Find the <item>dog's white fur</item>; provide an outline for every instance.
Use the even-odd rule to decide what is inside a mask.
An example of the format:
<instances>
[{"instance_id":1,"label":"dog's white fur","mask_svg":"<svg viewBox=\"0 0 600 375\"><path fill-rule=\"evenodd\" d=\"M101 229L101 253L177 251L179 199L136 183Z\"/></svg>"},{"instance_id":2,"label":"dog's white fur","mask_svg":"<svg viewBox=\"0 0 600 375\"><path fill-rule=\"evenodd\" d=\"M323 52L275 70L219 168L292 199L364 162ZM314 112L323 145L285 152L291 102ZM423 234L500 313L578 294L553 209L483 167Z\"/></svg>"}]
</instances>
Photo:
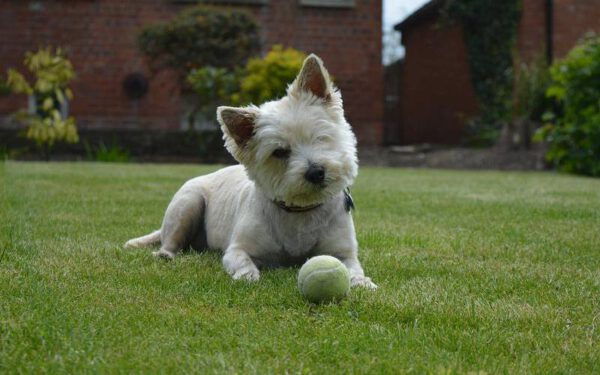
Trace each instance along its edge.
<instances>
[{"instance_id":1,"label":"dog's white fur","mask_svg":"<svg viewBox=\"0 0 600 375\"><path fill-rule=\"evenodd\" d=\"M313 255L326 254L339 258L350 271L352 284L373 288L377 287L364 273L357 257L358 247L352 218L344 192L353 182L357 174L356 139L344 117L341 95L333 86L328 74L317 56L311 55L305 60L299 75L288 88L287 96L279 100L268 102L259 107L251 106L242 108L218 107L217 117L223 131L226 148L240 164L222 169L214 173L188 180L175 195L167 208L161 229L145 236L129 240L124 246L133 248L160 243L160 249L152 254L170 259L182 248L189 246L199 249L208 247L224 249L223 265L234 279L258 280L260 266L274 266L298 263ZM325 172L311 182L308 173L312 167Z\"/></svg>"}]
</instances>

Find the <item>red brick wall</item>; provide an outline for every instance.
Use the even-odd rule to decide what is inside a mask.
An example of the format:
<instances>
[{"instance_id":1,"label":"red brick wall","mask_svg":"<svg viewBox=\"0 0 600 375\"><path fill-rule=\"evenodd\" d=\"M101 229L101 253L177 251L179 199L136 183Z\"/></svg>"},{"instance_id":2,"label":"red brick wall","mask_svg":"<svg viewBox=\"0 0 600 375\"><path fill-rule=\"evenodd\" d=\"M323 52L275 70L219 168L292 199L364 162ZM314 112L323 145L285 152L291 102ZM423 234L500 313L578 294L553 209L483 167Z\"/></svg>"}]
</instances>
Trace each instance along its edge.
<instances>
[{"instance_id":1,"label":"red brick wall","mask_svg":"<svg viewBox=\"0 0 600 375\"><path fill-rule=\"evenodd\" d=\"M517 48L519 54L518 59L525 61L531 61L532 59L545 58L546 54L546 0L522 0L522 12L518 32Z\"/></svg>"},{"instance_id":2,"label":"red brick wall","mask_svg":"<svg viewBox=\"0 0 600 375\"><path fill-rule=\"evenodd\" d=\"M404 30L402 37L406 52L403 74L400 90L400 134L399 143L406 144L428 142L444 144L460 143L466 120L478 113L478 103L470 80L466 50L460 26L443 26L435 13L412 23ZM553 46L555 58L563 57L585 33L592 31L600 34L600 0L554 0L554 24ZM528 61L546 54L546 0L523 0L522 18L519 25L517 47L520 59Z\"/></svg>"},{"instance_id":3,"label":"red brick wall","mask_svg":"<svg viewBox=\"0 0 600 375\"><path fill-rule=\"evenodd\" d=\"M50 0L46 1L5 1L0 4L0 73L11 67L19 67L25 52L45 45L62 46L68 50L78 76L73 85L75 97L70 111L76 117L81 128L179 129L182 105L177 84L172 74L164 72L152 77L148 94L138 102L128 99L122 89L122 81L127 74L137 71L148 73L147 67L136 46L136 35L144 25L171 18L185 6L166 0L140 0L134 1L112 0ZM306 7L299 5L297 1L271 0L265 6L245 6L255 14L262 27L266 51L271 44L279 43L321 56L342 91L348 119L354 127L360 142L364 144L380 144L382 139L383 73L381 65L381 0L357 0L355 7L346 9ZM25 98L0 98L0 117L25 105Z\"/></svg>"},{"instance_id":4,"label":"red brick wall","mask_svg":"<svg viewBox=\"0 0 600 375\"><path fill-rule=\"evenodd\" d=\"M462 30L458 25L440 25L436 16L413 26L403 32L402 38L406 51L400 97L401 133L400 142L406 144L429 142L443 144L452 144L460 142L465 119L477 113L478 105L471 82Z\"/></svg>"},{"instance_id":5,"label":"red brick wall","mask_svg":"<svg viewBox=\"0 0 600 375\"><path fill-rule=\"evenodd\" d=\"M589 32L594 32L600 35L600 1L596 0L554 0L554 36L553 40L554 46L554 56L558 58L564 57L582 36Z\"/></svg>"},{"instance_id":6,"label":"red brick wall","mask_svg":"<svg viewBox=\"0 0 600 375\"><path fill-rule=\"evenodd\" d=\"M553 10L554 14L553 21L553 57L562 58L568 53L582 36L590 32L600 33L600 2L596 0L554 0ZM519 32L518 48L521 56L525 60L545 54L546 42L546 0L524 0Z\"/></svg>"}]
</instances>

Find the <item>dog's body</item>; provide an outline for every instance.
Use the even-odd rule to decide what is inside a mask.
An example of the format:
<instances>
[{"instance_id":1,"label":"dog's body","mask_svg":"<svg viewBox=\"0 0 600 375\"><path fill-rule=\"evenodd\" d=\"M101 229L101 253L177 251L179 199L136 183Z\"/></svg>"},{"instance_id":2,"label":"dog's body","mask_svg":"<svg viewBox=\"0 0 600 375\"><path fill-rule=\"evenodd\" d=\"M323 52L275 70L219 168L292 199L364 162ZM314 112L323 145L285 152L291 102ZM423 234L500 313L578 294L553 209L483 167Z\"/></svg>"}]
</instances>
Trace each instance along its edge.
<instances>
[{"instance_id":1,"label":"dog's body","mask_svg":"<svg viewBox=\"0 0 600 375\"><path fill-rule=\"evenodd\" d=\"M223 131L227 149L241 164L190 180L176 193L166 211L161 229L145 236L128 241L125 247L138 247L161 243L161 248L153 254L170 259L180 250L190 245L196 249L211 248L224 249L223 263L228 273L235 279L258 280L260 267L299 264L312 255L328 254L339 258L349 269L353 285L360 285L371 288L377 287L364 274L357 257L357 243L350 209L351 199L345 191L352 183L357 173L356 148L355 138L344 118L340 94L333 87L326 71L317 57L312 55L306 59L300 74L288 90L288 95L280 100L266 103L259 107L233 108L220 106L217 116Z\"/></svg>"}]
</instances>

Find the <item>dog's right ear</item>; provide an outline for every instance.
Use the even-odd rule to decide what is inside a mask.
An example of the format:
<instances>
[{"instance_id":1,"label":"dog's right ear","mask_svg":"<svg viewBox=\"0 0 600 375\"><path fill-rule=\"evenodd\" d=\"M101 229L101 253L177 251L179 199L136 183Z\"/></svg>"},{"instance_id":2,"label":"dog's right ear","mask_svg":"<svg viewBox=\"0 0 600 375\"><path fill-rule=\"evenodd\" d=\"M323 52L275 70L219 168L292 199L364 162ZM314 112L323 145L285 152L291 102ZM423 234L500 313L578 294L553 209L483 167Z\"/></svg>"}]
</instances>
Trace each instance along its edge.
<instances>
[{"instance_id":1,"label":"dog's right ear","mask_svg":"<svg viewBox=\"0 0 600 375\"><path fill-rule=\"evenodd\" d=\"M217 119L220 124L225 135L234 140L238 147L243 148L253 135L255 123L258 113L258 109L252 107L240 108L221 106L217 108Z\"/></svg>"},{"instance_id":2,"label":"dog's right ear","mask_svg":"<svg viewBox=\"0 0 600 375\"><path fill-rule=\"evenodd\" d=\"M328 101L333 90L332 82L327 71L324 66L322 60L317 56L311 53L304 61L300 72L288 90L288 94L296 94L303 91L311 93L317 97L322 99Z\"/></svg>"}]
</instances>

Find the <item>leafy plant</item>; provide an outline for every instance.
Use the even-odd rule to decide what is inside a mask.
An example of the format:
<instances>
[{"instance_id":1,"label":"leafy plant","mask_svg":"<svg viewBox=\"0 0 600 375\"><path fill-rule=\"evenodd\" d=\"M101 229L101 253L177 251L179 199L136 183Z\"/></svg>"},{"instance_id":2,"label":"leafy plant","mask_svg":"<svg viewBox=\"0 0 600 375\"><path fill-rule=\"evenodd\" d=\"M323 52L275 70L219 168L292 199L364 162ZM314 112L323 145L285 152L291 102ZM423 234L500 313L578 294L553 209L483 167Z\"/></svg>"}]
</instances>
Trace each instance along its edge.
<instances>
[{"instance_id":1,"label":"leafy plant","mask_svg":"<svg viewBox=\"0 0 600 375\"><path fill-rule=\"evenodd\" d=\"M217 68L210 66L197 69L192 70L186 78L186 81L194 92L198 97L198 106L190 115L190 123L199 112L205 119L213 118L217 107L223 104L228 104L231 95L239 89L239 72L223 68Z\"/></svg>"},{"instance_id":2,"label":"leafy plant","mask_svg":"<svg viewBox=\"0 0 600 375\"><path fill-rule=\"evenodd\" d=\"M549 100L546 98L545 93L549 85L549 72L544 56L539 56L528 62L515 62L513 90L511 99L512 111L512 117L504 123L500 136L494 144L501 149L509 150L520 149L529 149L531 145L533 130L538 127L543 113L549 105Z\"/></svg>"},{"instance_id":3,"label":"leafy plant","mask_svg":"<svg viewBox=\"0 0 600 375\"><path fill-rule=\"evenodd\" d=\"M600 37L591 35L587 37L569 52L566 58L555 63L550 70L552 82L546 93L548 97L556 101L557 109L547 113L545 117L547 124L539 130L536 136L537 140L544 140L549 144L549 149L546 155L547 159L562 171L600 177Z\"/></svg>"},{"instance_id":4,"label":"leafy plant","mask_svg":"<svg viewBox=\"0 0 600 375\"><path fill-rule=\"evenodd\" d=\"M138 37L138 43L140 50L151 59L155 69L171 68L180 72L184 77L192 70L206 66L232 68L244 64L248 58L260 50L259 26L248 13L238 10L227 10L200 5L185 10L169 22L145 27Z\"/></svg>"},{"instance_id":5,"label":"leafy plant","mask_svg":"<svg viewBox=\"0 0 600 375\"><path fill-rule=\"evenodd\" d=\"M67 99L72 99L73 95L68 84L75 76L72 65L60 48L52 52L51 48L39 49L36 53L28 52L25 57L24 64L35 79L31 84L23 75L14 69L8 69L7 74L7 84L13 93L30 95L30 110L23 109L16 114L16 119L26 126L26 137L34 141L46 156L55 143L60 141L68 143L78 143L78 136L74 117L64 117L60 107L66 105Z\"/></svg>"},{"instance_id":6,"label":"leafy plant","mask_svg":"<svg viewBox=\"0 0 600 375\"><path fill-rule=\"evenodd\" d=\"M288 84L292 82L298 73L306 56L303 52L288 47L284 49L281 45L274 45L264 58L253 58L249 60L241 76L239 92L234 93L231 97L232 103L237 105L253 103L258 104L281 97L285 95Z\"/></svg>"},{"instance_id":7,"label":"leafy plant","mask_svg":"<svg viewBox=\"0 0 600 375\"><path fill-rule=\"evenodd\" d=\"M0 161L5 161L11 159L12 153L10 149L6 146L4 145L0 145Z\"/></svg>"},{"instance_id":8,"label":"leafy plant","mask_svg":"<svg viewBox=\"0 0 600 375\"><path fill-rule=\"evenodd\" d=\"M259 104L285 95L287 85L292 82L302 65L305 54L292 48L284 48L280 45L274 45L270 51L263 58L257 57L251 58L243 68L230 69L213 67L209 66L192 70L185 80L199 97L200 104L198 112L202 113L206 118L214 118L216 107L223 104L236 105Z\"/></svg>"},{"instance_id":9,"label":"leafy plant","mask_svg":"<svg viewBox=\"0 0 600 375\"><path fill-rule=\"evenodd\" d=\"M546 92L550 84L550 77L548 65L543 57L538 57L529 63L521 62L516 64L517 69L515 69L512 99L513 117L527 118L533 121L540 121L543 114L549 103Z\"/></svg>"},{"instance_id":10,"label":"leafy plant","mask_svg":"<svg viewBox=\"0 0 600 375\"><path fill-rule=\"evenodd\" d=\"M100 144L96 147L92 147L89 143L85 142L84 145L86 156L87 159L92 161L107 162L122 162L120 163L130 162L131 160L130 152L127 150L114 143L108 146L104 142L100 142Z\"/></svg>"},{"instance_id":11,"label":"leafy plant","mask_svg":"<svg viewBox=\"0 0 600 375\"><path fill-rule=\"evenodd\" d=\"M0 77L0 96L5 96L10 94L11 92L11 90L6 80L2 77Z\"/></svg>"}]
</instances>

